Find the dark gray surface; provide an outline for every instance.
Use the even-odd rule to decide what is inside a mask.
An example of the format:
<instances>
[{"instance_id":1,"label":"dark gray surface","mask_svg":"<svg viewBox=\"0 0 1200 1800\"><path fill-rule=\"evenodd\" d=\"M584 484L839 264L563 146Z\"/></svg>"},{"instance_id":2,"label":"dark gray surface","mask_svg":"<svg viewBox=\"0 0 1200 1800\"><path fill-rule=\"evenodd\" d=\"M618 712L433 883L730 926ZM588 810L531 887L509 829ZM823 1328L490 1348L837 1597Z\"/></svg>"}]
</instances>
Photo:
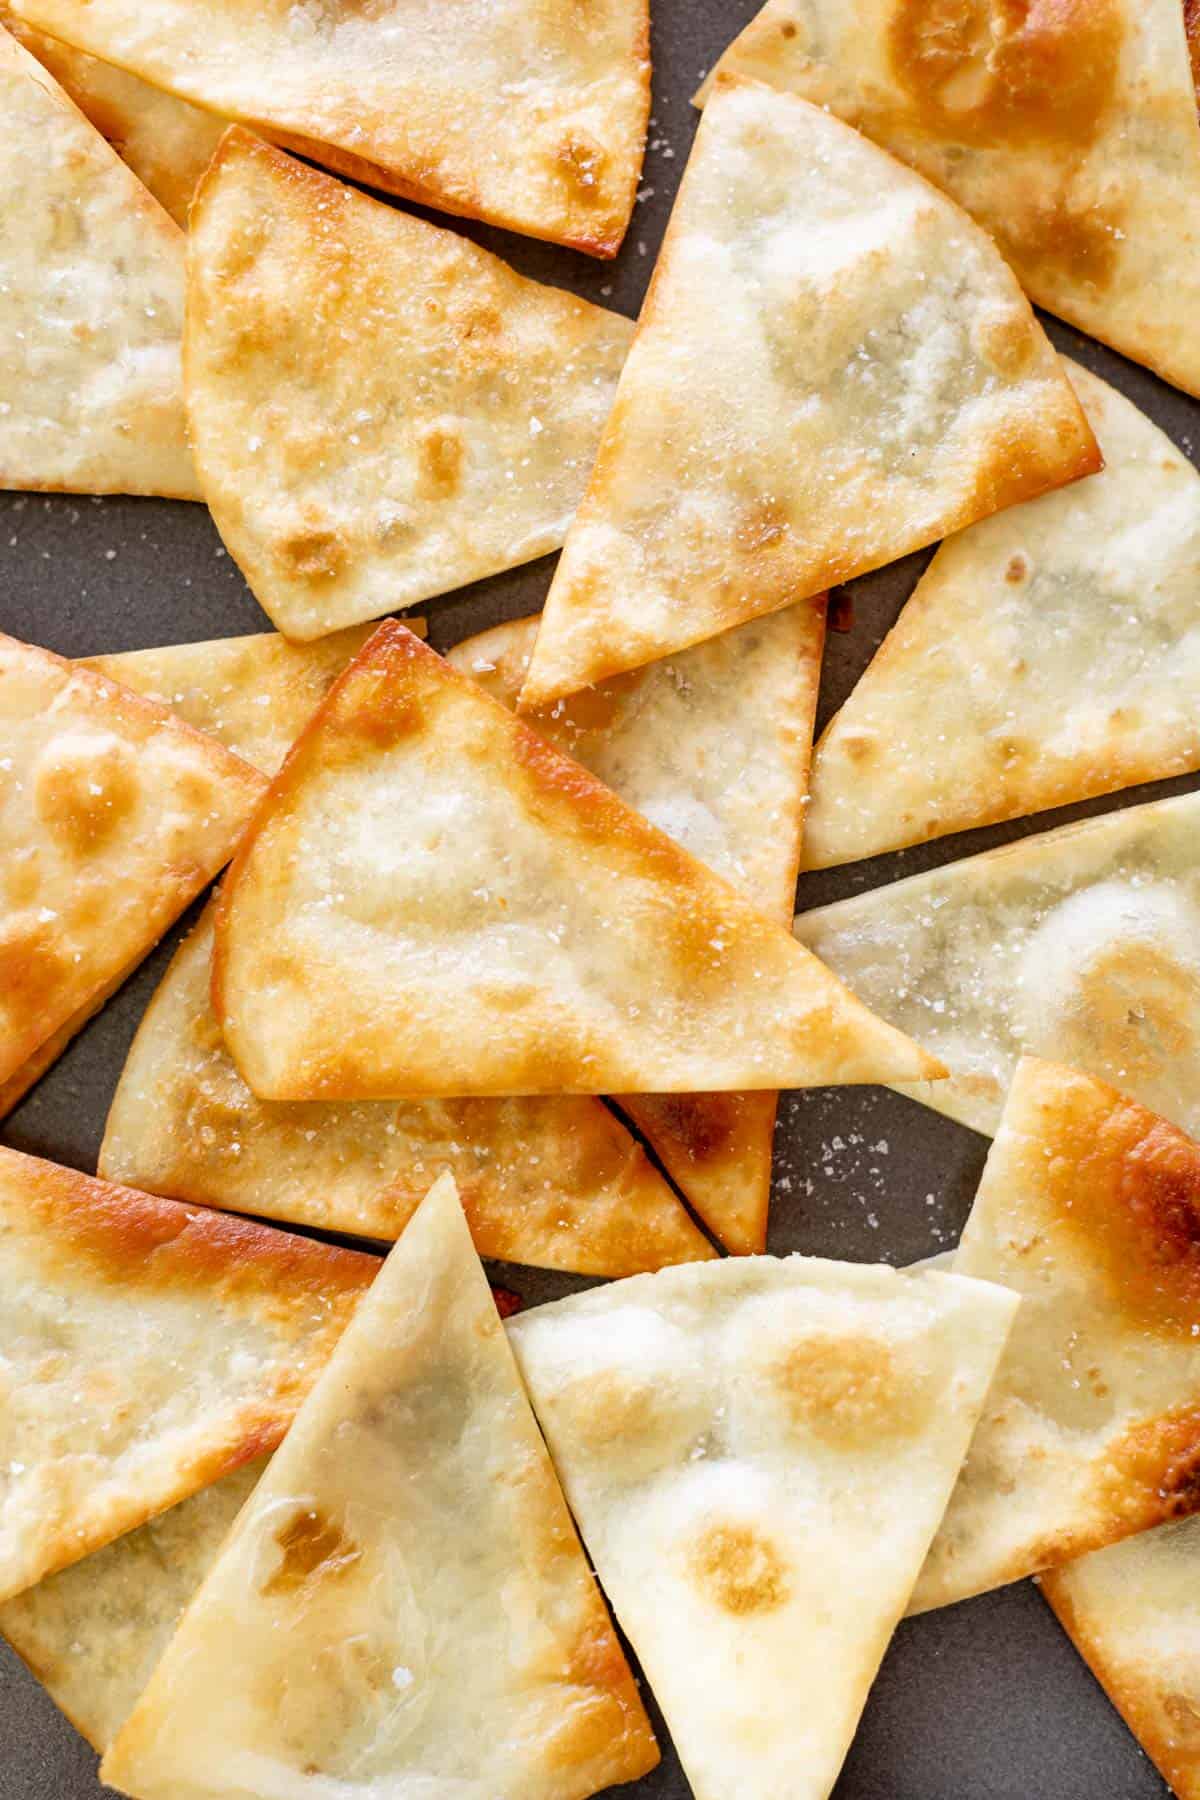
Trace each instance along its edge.
<instances>
[{"instance_id":1,"label":"dark gray surface","mask_svg":"<svg viewBox=\"0 0 1200 1800\"><path fill-rule=\"evenodd\" d=\"M837 1791L838 1800L1158 1800L1166 1791L1029 1583L904 1625L888 1655ZM0 495L0 628L66 654L83 654L262 629L264 621L202 508L177 503ZM886 1091L845 1089L786 1095L780 1111L771 1248L899 1264L953 1244L968 1210L987 1147L984 1139ZM655 0L655 113L643 190L626 247L614 265L601 264L485 228L464 228L525 272L635 314L646 284L694 128L689 95L724 45L755 9L754 0ZM133 1031L166 962L175 932L92 1024L0 1132L5 1142L91 1171L112 1091ZM94 1759L12 1655L0 1646L0 1800L97 1800ZM1082 814L1198 784L1190 778L805 879L800 904L815 904ZM844 698L913 585L927 554L853 584L853 629L830 636L822 698L822 719ZM439 649L486 625L538 609L553 565L549 559L430 605L431 639ZM1190 455L1200 435L1200 407L1076 334L1052 325L1055 341L1143 405ZM663 1767L627 1794L686 1800L688 1788L663 1732ZM521 1268L496 1271L531 1302L579 1285ZM892 1497L880 1490L881 1518Z\"/></svg>"}]
</instances>

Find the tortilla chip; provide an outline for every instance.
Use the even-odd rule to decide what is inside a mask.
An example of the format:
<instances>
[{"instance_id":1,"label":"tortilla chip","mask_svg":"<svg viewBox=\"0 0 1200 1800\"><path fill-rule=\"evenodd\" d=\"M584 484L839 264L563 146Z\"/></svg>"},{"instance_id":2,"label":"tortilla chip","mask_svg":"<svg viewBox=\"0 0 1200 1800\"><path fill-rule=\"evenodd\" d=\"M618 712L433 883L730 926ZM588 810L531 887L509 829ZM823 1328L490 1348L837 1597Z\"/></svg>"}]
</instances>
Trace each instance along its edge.
<instances>
[{"instance_id":1,"label":"tortilla chip","mask_svg":"<svg viewBox=\"0 0 1200 1800\"><path fill-rule=\"evenodd\" d=\"M334 680L368 640L371 627L359 625L314 644L293 645L276 632L90 657L81 664L176 712L191 725L218 739L225 747L269 776L276 774L290 748ZM403 622L416 635L425 637L425 620L409 618Z\"/></svg>"},{"instance_id":2,"label":"tortilla chip","mask_svg":"<svg viewBox=\"0 0 1200 1800\"><path fill-rule=\"evenodd\" d=\"M306 154L414 201L605 257L615 256L630 220L640 172L650 103L648 0L604 0L583 12L534 0L494 0L485 8L448 15L441 0L379 0L371 5L271 0L248 9L237 0L158 0L150 19L140 0L107 0L101 12L84 0L10 0L14 11L30 22L211 112L237 118Z\"/></svg>"},{"instance_id":3,"label":"tortilla chip","mask_svg":"<svg viewBox=\"0 0 1200 1800\"><path fill-rule=\"evenodd\" d=\"M1200 1508L1200 1255L1200 1145L1126 1096L1074 1069L1029 1058L1020 1063L954 1263L955 1273L1004 1284L1022 1295L1022 1305L955 1491L913 1596L913 1612L944 1605L1050 1567Z\"/></svg>"},{"instance_id":4,"label":"tortilla chip","mask_svg":"<svg viewBox=\"0 0 1200 1800\"><path fill-rule=\"evenodd\" d=\"M379 1266L377 1259L119 1187L0 1148L0 1304L5 1305L5 1460L1 1465L0 1600L83 1557L274 1446Z\"/></svg>"},{"instance_id":5,"label":"tortilla chip","mask_svg":"<svg viewBox=\"0 0 1200 1800\"><path fill-rule=\"evenodd\" d=\"M1069 372L1105 453L1105 473L977 524L944 543L850 698L826 729L815 754L804 858L808 867L824 867L1200 768L1200 588L1200 474L1144 414L1101 380L1068 363Z\"/></svg>"},{"instance_id":6,"label":"tortilla chip","mask_svg":"<svg viewBox=\"0 0 1200 1800\"><path fill-rule=\"evenodd\" d=\"M314 1770L330 1792L414 1793L435 1800L468 1794L520 1795L522 1800L575 1800L648 1771L659 1758L637 1691L578 1543L457 1202L452 1177L442 1176L426 1198L245 1510L102 1768L102 1780L150 1800L187 1790L198 1769L214 1791L252 1791L255 1768L271 1767L271 1792L280 1797L309 1791ZM228 1680L232 1644L238 1647L238 1680Z\"/></svg>"},{"instance_id":7,"label":"tortilla chip","mask_svg":"<svg viewBox=\"0 0 1200 1800\"><path fill-rule=\"evenodd\" d=\"M37 61L0 26L0 133L7 146L4 216L0 250L0 487L88 493L122 493L201 498L185 436L180 359L184 290L183 238L178 229Z\"/></svg>"},{"instance_id":8,"label":"tortilla chip","mask_svg":"<svg viewBox=\"0 0 1200 1800\"><path fill-rule=\"evenodd\" d=\"M697 1796L788 1795L797 1800L824 1800L835 1781L875 1674L953 1485L1016 1307L1015 1297L983 1283L795 1257L732 1260L611 1285L528 1313L508 1327L511 1342L589 1554L664 1713L685 1771Z\"/></svg>"},{"instance_id":9,"label":"tortilla chip","mask_svg":"<svg viewBox=\"0 0 1200 1800\"><path fill-rule=\"evenodd\" d=\"M900 1090L984 1134L995 1132L1013 1070L1024 1052L1068 1062L1110 1081L1185 1129L1200 1136L1200 792L1123 810L1038 835L797 917L794 932L882 1015L913 1034L950 1067L950 1079Z\"/></svg>"},{"instance_id":10,"label":"tortilla chip","mask_svg":"<svg viewBox=\"0 0 1200 1800\"><path fill-rule=\"evenodd\" d=\"M0 758L5 774L0 811L0 859L4 904L0 912L0 1084L8 1083L55 1036L78 1027L142 957L229 856L265 784L257 772L158 706L40 649L0 636Z\"/></svg>"},{"instance_id":11,"label":"tortilla chip","mask_svg":"<svg viewBox=\"0 0 1200 1800\"><path fill-rule=\"evenodd\" d=\"M700 1090L936 1077L941 1066L874 1018L785 931L395 622L385 622L334 688L297 744L242 842L218 907L212 1001L226 1041L247 1083L263 1099L329 1099Z\"/></svg>"},{"instance_id":12,"label":"tortilla chip","mask_svg":"<svg viewBox=\"0 0 1200 1800\"><path fill-rule=\"evenodd\" d=\"M1112 1702L1180 1800L1200 1800L1200 1518L1192 1517L1140 1534L1047 1573L1040 1581L1042 1592Z\"/></svg>"},{"instance_id":13,"label":"tortilla chip","mask_svg":"<svg viewBox=\"0 0 1200 1800\"><path fill-rule=\"evenodd\" d=\"M460 236L388 207L237 130L229 132L197 197L190 241L186 381L192 439L207 498L222 536L268 615L291 637L307 639L429 598L559 548L581 496L634 326L618 315L525 278Z\"/></svg>"},{"instance_id":14,"label":"tortilla chip","mask_svg":"<svg viewBox=\"0 0 1200 1800\"><path fill-rule=\"evenodd\" d=\"M1194 394L1200 394L1200 353L1193 324L1200 305L1200 133L1181 0L1071 0L980 9L977 0L771 0L722 58L720 73L764 80L830 109L945 189L990 231L1035 302Z\"/></svg>"},{"instance_id":15,"label":"tortilla chip","mask_svg":"<svg viewBox=\"0 0 1200 1800\"><path fill-rule=\"evenodd\" d=\"M247 1089L224 1045L210 1002L212 907L177 953L141 1023L112 1102L99 1161L101 1174L183 1200L379 1239L397 1238L438 1172L454 1173L479 1254L508 1261L612 1277L715 1254L635 1141L602 1102L583 1098L291 1104L260 1101Z\"/></svg>"},{"instance_id":16,"label":"tortilla chip","mask_svg":"<svg viewBox=\"0 0 1200 1800\"><path fill-rule=\"evenodd\" d=\"M267 1462L261 1458L237 1470L88 1557L0 1605L0 1631L79 1732L101 1753L109 1746L143 1690L192 1597L207 1574L242 1505L259 1481Z\"/></svg>"},{"instance_id":17,"label":"tortilla chip","mask_svg":"<svg viewBox=\"0 0 1200 1800\"><path fill-rule=\"evenodd\" d=\"M696 857L746 893L761 909L787 923L793 907L824 632L824 600L814 600L745 626L534 715L529 722L555 746L573 757ZM621 1097L621 1102L700 1216L728 1248L744 1254L762 1249L765 1244L777 1096L770 1093ZM494 628L459 645L447 658L508 706L515 706L539 624L532 618Z\"/></svg>"},{"instance_id":18,"label":"tortilla chip","mask_svg":"<svg viewBox=\"0 0 1200 1800\"><path fill-rule=\"evenodd\" d=\"M212 157L227 122L156 89L139 78L46 35L16 18L5 0L0 0L0 22L52 75L70 99L105 138L170 215L186 230L188 208L199 178Z\"/></svg>"},{"instance_id":19,"label":"tortilla chip","mask_svg":"<svg viewBox=\"0 0 1200 1800\"><path fill-rule=\"evenodd\" d=\"M835 119L788 95L741 85L719 92L706 109L589 484L551 587L522 703L533 707L711 636L879 566L991 513L1100 468L1100 454L1058 359L990 239L941 194Z\"/></svg>"}]
</instances>

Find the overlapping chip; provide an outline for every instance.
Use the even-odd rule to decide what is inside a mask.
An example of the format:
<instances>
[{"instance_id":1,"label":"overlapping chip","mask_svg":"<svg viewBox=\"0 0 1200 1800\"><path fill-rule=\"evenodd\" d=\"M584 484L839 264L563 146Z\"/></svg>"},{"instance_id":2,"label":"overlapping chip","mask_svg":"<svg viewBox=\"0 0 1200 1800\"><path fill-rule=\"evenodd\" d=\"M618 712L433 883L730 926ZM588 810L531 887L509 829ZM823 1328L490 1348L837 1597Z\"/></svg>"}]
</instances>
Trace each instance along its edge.
<instances>
[{"instance_id":1,"label":"overlapping chip","mask_svg":"<svg viewBox=\"0 0 1200 1800\"><path fill-rule=\"evenodd\" d=\"M257 1770L270 1767L273 1794L300 1795L318 1771L332 1793L361 1788L449 1800L468 1794L520 1794L523 1800L576 1800L653 1768L658 1752L634 1682L581 1551L448 1177L426 1198L245 1510L101 1769L104 1781L149 1800L201 1784L220 1792L254 1791ZM230 1681L230 1645L236 1645L238 1678Z\"/></svg>"},{"instance_id":2,"label":"overlapping chip","mask_svg":"<svg viewBox=\"0 0 1200 1800\"><path fill-rule=\"evenodd\" d=\"M266 783L257 771L166 711L116 684L37 648L0 636L0 867L0 1091L10 1103L139 960L229 857Z\"/></svg>"},{"instance_id":3,"label":"overlapping chip","mask_svg":"<svg viewBox=\"0 0 1200 1800\"><path fill-rule=\"evenodd\" d=\"M1200 358L1191 325L1200 301L1200 134L1185 25L1195 34L1195 10L1177 0L1089 0L980 7L975 0L770 0L722 59L720 73L768 82L829 108L943 187L993 233L1033 300L1194 394L1200 393Z\"/></svg>"},{"instance_id":4,"label":"overlapping chip","mask_svg":"<svg viewBox=\"0 0 1200 1800\"><path fill-rule=\"evenodd\" d=\"M0 26L0 133L6 145L5 192L0 242L0 487L100 494L115 493L201 497L186 440L180 362L184 293L184 240L177 227L37 60Z\"/></svg>"},{"instance_id":5,"label":"overlapping chip","mask_svg":"<svg viewBox=\"0 0 1200 1800\"><path fill-rule=\"evenodd\" d=\"M1023 1052L1077 1065L1119 1087L1192 1133L1200 1131L1200 793L1125 809L1046 833L799 915L794 931L869 1004L944 1060L950 1079L905 1089L923 1102L984 1133L994 1133L1015 1066Z\"/></svg>"},{"instance_id":6,"label":"overlapping chip","mask_svg":"<svg viewBox=\"0 0 1200 1800\"><path fill-rule=\"evenodd\" d=\"M820 868L1191 770L1200 765L1200 579L1200 474L1159 428L1119 393L1075 364L1066 365L1105 455L1105 472L974 525L944 543L852 694L827 728L815 753L803 861Z\"/></svg>"},{"instance_id":7,"label":"overlapping chip","mask_svg":"<svg viewBox=\"0 0 1200 1800\"><path fill-rule=\"evenodd\" d=\"M1057 358L993 243L943 195L836 119L791 96L749 83L717 92L705 112L591 479L551 586L522 701L532 707L663 656L885 563L998 510L1099 468L1100 452Z\"/></svg>"},{"instance_id":8,"label":"overlapping chip","mask_svg":"<svg viewBox=\"0 0 1200 1800\"><path fill-rule=\"evenodd\" d=\"M719 1090L938 1076L941 1066L874 1017L785 931L397 624L383 623L303 734L246 836L221 894L214 955L213 1005L235 1062L260 1099L326 1099Z\"/></svg>"},{"instance_id":9,"label":"overlapping chip","mask_svg":"<svg viewBox=\"0 0 1200 1800\"><path fill-rule=\"evenodd\" d=\"M946 1503L1016 1308L1015 1296L984 1283L794 1257L739 1259L612 1284L524 1315L508 1327L519 1364L589 1553L661 1706L696 1796L769 1795L824 1800L832 1788L877 1668Z\"/></svg>"},{"instance_id":10,"label":"overlapping chip","mask_svg":"<svg viewBox=\"0 0 1200 1800\"><path fill-rule=\"evenodd\" d=\"M823 599L789 608L532 715L529 723L702 861L746 893L763 911L787 922L794 900L824 629ZM690 1201L728 1249L759 1252L765 1244L776 1099L771 1093L624 1096L620 1100ZM507 705L516 703L539 622L534 618L495 628L461 644L447 658Z\"/></svg>"},{"instance_id":11,"label":"overlapping chip","mask_svg":"<svg viewBox=\"0 0 1200 1800\"><path fill-rule=\"evenodd\" d=\"M598 1100L581 1097L345 1103L283 1103L258 1100L246 1086L222 1040L210 1003L212 923L210 912L177 953L142 1021L112 1101L98 1164L103 1175L179 1199L382 1240L397 1238L438 1172L452 1172L480 1255L585 1274L615 1276L713 1256L712 1247L620 1121Z\"/></svg>"},{"instance_id":12,"label":"overlapping chip","mask_svg":"<svg viewBox=\"0 0 1200 1800\"><path fill-rule=\"evenodd\" d=\"M0 1598L6 1599L94 1551L276 1445L379 1266L377 1259L98 1181L8 1149L0 1149L0 1306L4 1314L4 1456L0 1466Z\"/></svg>"},{"instance_id":13,"label":"overlapping chip","mask_svg":"<svg viewBox=\"0 0 1200 1800\"><path fill-rule=\"evenodd\" d=\"M955 1273L1001 1283L1021 1295L1021 1307L955 1490L913 1595L913 1611L943 1605L1069 1560L1200 1508L1200 1145L1126 1096L1074 1069L1029 1058L1020 1064L954 1264Z\"/></svg>"},{"instance_id":14,"label":"overlapping chip","mask_svg":"<svg viewBox=\"0 0 1200 1800\"><path fill-rule=\"evenodd\" d=\"M290 637L311 638L428 598L558 548L583 491L632 332L629 320L526 278L464 238L382 204L235 129L225 139L197 199L190 241L186 379L190 427L204 492L219 529L268 615Z\"/></svg>"}]
</instances>

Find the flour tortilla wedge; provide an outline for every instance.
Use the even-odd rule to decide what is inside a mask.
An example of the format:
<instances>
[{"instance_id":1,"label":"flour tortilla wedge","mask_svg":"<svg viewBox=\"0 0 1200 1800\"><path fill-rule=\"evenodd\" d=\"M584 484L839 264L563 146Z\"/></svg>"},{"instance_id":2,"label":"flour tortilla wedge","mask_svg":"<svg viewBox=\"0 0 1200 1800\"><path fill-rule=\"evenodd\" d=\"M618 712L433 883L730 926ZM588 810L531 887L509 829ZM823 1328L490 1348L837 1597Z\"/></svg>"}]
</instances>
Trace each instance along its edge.
<instances>
[{"instance_id":1,"label":"flour tortilla wedge","mask_svg":"<svg viewBox=\"0 0 1200 1800\"><path fill-rule=\"evenodd\" d=\"M311 644L295 645L274 632L84 658L81 664L171 710L191 725L219 740L225 747L269 776L276 774L290 748L332 683L370 636L370 627L358 626ZM409 618L404 623L416 636L425 636L425 621Z\"/></svg>"},{"instance_id":2,"label":"flour tortilla wedge","mask_svg":"<svg viewBox=\"0 0 1200 1800\"><path fill-rule=\"evenodd\" d=\"M1105 454L1105 472L972 526L944 543L852 694L827 728L815 753L804 857L808 867L825 867L1200 767L1200 473L1132 403L1080 367L1066 365Z\"/></svg>"},{"instance_id":3,"label":"flour tortilla wedge","mask_svg":"<svg viewBox=\"0 0 1200 1800\"><path fill-rule=\"evenodd\" d=\"M266 783L256 771L158 706L42 650L0 636L0 959L0 1085L7 1083L64 1027L77 1027L151 947L230 855Z\"/></svg>"},{"instance_id":4,"label":"flour tortilla wedge","mask_svg":"<svg viewBox=\"0 0 1200 1800\"><path fill-rule=\"evenodd\" d=\"M414 603L558 549L583 490L634 327L625 318L524 277L459 235L388 207L235 129L225 139L196 199L190 241L185 370L191 436L206 496L222 536L270 618L292 638L310 638Z\"/></svg>"},{"instance_id":5,"label":"flour tortilla wedge","mask_svg":"<svg viewBox=\"0 0 1200 1800\"><path fill-rule=\"evenodd\" d=\"M201 498L185 436L180 357L184 291L183 235L43 67L0 25L0 133L7 146L4 213L0 246L0 487L100 494L119 493Z\"/></svg>"},{"instance_id":6,"label":"flour tortilla wedge","mask_svg":"<svg viewBox=\"0 0 1200 1800\"><path fill-rule=\"evenodd\" d=\"M1023 1052L1073 1064L1121 1088L1186 1130L1200 1135L1200 793L1126 809L1049 832L798 916L795 933L887 1019L914 1035L950 1067L950 1079L901 1089L980 1133L994 1133L1013 1071Z\"/></svg>"},{"instance_id":7,"label":"flour tortilla wedge","mask_svg":"<svg viewBox=\"0 0 1200 1800\"><path fill-rule=\"evenodd\" d=\"M955 1273L1004 1284L1022 1295L1022 1305L955 1491L914 1593L912 1611L943 1605L1034 1573L1200 1508L1200 1144L1126 1096L1075 1069L1030 1058L1021 1061L954 1263Z\"/></svg>"},{"instance_id":8,"label":"flour tortilla wedge","mask_svg":"<svg viewBox=\"0 0 1200 1800\"><path fill-rule=\"evenodd\" d=\"M649 24L647 0L601 0L584 8L527 0L504 0L448 15L440 0L381 0L369 6L271 0L249 9L233 0L159 0L151 17L137 0L109 0L100 13L85 0L9 0L18 16L201 107L244 121L318 159L427 205L606 257L616 254L630 220L642 161L650 98Z\"/></svg>"},{"instance_id":9,"label":"flour tortilla wedge","mask_svg":"<svg viewBox=\"0 0 1200 1800\"><path fill-rule=\"evenodd\" d=\"M832 110L945 189L992 233L1034 301L1193 394L1200 393L1200 355L1191 326L1200 303L1200 134L1181 0L1038 0L1019 6L982 6L978 0L771 0L721 60L720 74L767 81Z\"/></svg>"},{"instance_id":10,"label":"flour tortilla wedge","mask_svg":"<svg viewBox=\"0 0 1200 1800\"><path fill-rule=\"evenodd\" d=\"M601 1276L617 1276L715 1254L629 1132L599 1100L581 1098L340 1103L280 1103L257 1100L243 1081L221 1038L210 1002L212 907L177 953L141 1023L113 1098L98 1164L103 1175L179 1199L382 1240L397 1238L438 1172L454 1174L478 1251L483 1256Z\"/></svg>"},{"instance_id":11,"label":"flour tortilla wedge","mask_svg":"<svg viewBox=\"0 0 1200 1800\"><path fill-rule=\"evenodd\" d=\"M1134 1536L1049 1572L1039 1579L1042 1592L1105 1691L1179 1800L1199 1800L1200 1781L1200 1518L1193 1516Z\"/></svg>"},{"instance_id":12,"label":"flour tortilla wedge","mask_svg":"<svg viewBox=\"0 0 1200 1800\"><path fill-rule=\"evenodd\" d=\"M0 1599L5 1599L106 1544L236 1467L274 1447L379 1265L376 1259L99 1181L4 1148L0 1152L0 1302L5 1312L4 1428L0 1462Z\"/></svg>"},{"instance_id":13,"label":"flour tortilla wedge","mask_svg":"<svg viewBox=\"0 0 1200 1800\"><path fill-rule=\"evenodd\" d=\"M274 782L237 855L218 906L213 975L213 1007L240 1072L260 1099L324 1099L709 1090L937 1076L941 1066L872 1016L780 927L395 622L385 622L332 690Z\"/></svg>"},{"instance_id":14,"label":"flour tortilla wedge","mask_svg":"<svg viewBox=\"0 0 1200 1800\"><path fill-rule=\"evenodd\" d=\"M0 3L0 22L52 75L73 103L103 135L179 226L186 229L188 208L199 179L214 152L227 122L200 110L124 71L44 34L15 17L7 3Z\"/></svg>"},{"instance_id":15,"label":"flour tortilla wedge","mask_svg":"<svg viewBox=\"0 0 1200 1800\"><path fill-rule=\"evenodd\" d=\"M589 484L550 589L522 704L532 707L685 647L883 564L1000 509L1100 468L1099 450L1056 356L993 243L943 195L840 122L792 96L748 84L719 91L705 111Z\"/></svg>"},{"instance_id":16,"label":"flour tortilla wedge","mask_svg":"<svg viewBox=\"0 0 1200 1800\"><path fill-rule=\"evenodd\" d=\"M101 1754L107 1749L146 1685L186 1607L209 1570L240 1509L260 1479L267 1461L257 1458L97 1552L0 1605L0 1631L83 1737Z\"/></svg>"},{"instance_id":17,"label":"flour tortilla wedge","mask_svg":"<svg viewBox=\"0 0 1200 1800\"><path fill-rule=\"evenodd\" d=\"M422 1204L245 1510L103 1766L101 1779L144 1800L159 1800L199 1781L217 1793L259 1792L263 1770L277 1799L312 1792L315 1775L327 1800L365 1791L457 1800L576 1800L653 1768L659 1756L635 1686L573 1529L449 1178L443 1175ZM238 1680L228 1680L230 1644L238 1645Z\"/></svg>"},{"instance_id":18,"label":"flour tortilla wedge","mask_svg":"<svg viewBox=\"0 0 1200 1800\"><path fill-rule=\"evenodd\" d=\"M824 632L824 600L813 600L748 625L535 714L529 723L697 857L746 893L761 909L787 923L793 907ZM764 1249L777 1096L770 1093L622 1097L620 1101L696 1210L729 1250L746 1253ZM532 618L494 628L459 645L447 658L508 706L516 705L539 622Z\"/></svg>"},{"instance_id":19,"label":"flour tortilla wedge","mask_svg":"<svg viewBox=\"0 0 1200 1800\"><path fill-rule=\"evenodd\" d=\"M752 1794L756 1800L823 1800L831 1790L878 1666L949 1495L1016 1307L1015 1297L986 1284L794 1257L741 1259L632 1279L529 1312L508 1327L524 1379L594 1565L660 1704L697 1800Z\"/></svg>"}]
</instances>

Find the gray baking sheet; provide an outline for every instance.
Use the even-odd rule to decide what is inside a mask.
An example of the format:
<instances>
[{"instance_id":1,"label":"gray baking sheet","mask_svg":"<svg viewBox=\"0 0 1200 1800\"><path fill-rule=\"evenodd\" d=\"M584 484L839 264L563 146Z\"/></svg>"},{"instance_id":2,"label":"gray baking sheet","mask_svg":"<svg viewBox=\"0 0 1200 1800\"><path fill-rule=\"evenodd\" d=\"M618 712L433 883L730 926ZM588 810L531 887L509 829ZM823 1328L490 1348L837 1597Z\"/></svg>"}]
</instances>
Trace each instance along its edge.
<instances>
[{"instance_id":1,"label":"gray baking sheet","mask_svg":"<svg viewBox=\"0 0 1200 1800\"><path fill-rule=\"evenodd\" d=\"M886 1659L836 1793L839 1800L1159 1800L1167 1791L1029 1582L902 1625ZM174 502L0 494L0 629L70 656L259 631L267 624L202 507ZM987 1148L985 1139L883 1089L837 1089L786 1095L780 1108L770 1249L901 1264L953 1245L966 1216ZM527 273L633 315L640 304L696 123L688 98L727 42L756 10L754 0L654 0L654 117L642 191L626 246L613 265L489 229L450 221ZM0 1130L3 1142L93 1172L107 1108L132 1035L181 931L181 925L122 989ZM94 1757L7 1648L0 1643L0 1800L98 1800ZM1093 812L1199 785L1190 777L802 879L799 903L810 906ZM850 586L850 628L830 633L822 691L822 722L848 693L928 561L927 552ZM540 609L554 562L546 559L423 607L439 650L478 630ZM1056 343L1133 398L1192 457L1200 438L1200 406L1071 330L1049 323ZM688 1800L689 1789L657 1716L664 1755L660 1769L621 1795ZM583 1284L566 1278L506 1265L492 1272L533 1304ZM892 1501L885 1487L877 1497L882 1517Z\"/></svg>"}]
</instances>

